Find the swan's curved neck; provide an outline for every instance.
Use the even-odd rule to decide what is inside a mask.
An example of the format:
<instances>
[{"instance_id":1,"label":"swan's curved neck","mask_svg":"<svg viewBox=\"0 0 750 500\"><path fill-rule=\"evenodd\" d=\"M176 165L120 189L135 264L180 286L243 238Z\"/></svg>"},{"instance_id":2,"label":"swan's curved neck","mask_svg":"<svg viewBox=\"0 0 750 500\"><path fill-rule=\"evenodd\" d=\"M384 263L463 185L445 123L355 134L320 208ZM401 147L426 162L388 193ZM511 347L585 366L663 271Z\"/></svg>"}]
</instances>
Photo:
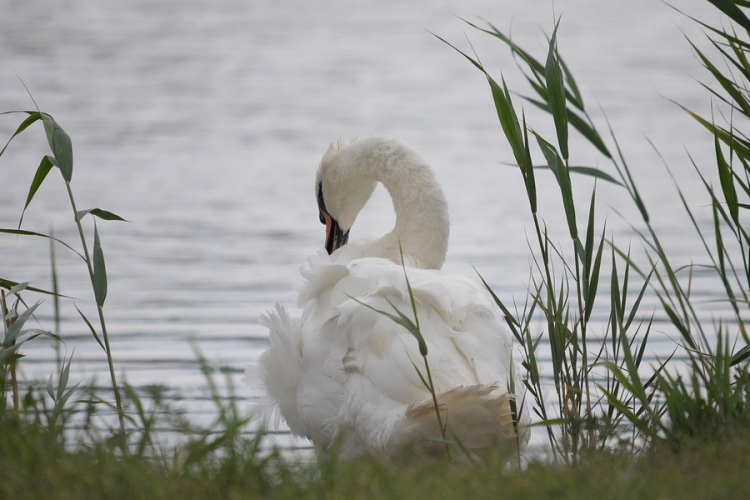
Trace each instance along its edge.
<instances>
[{"instance_id":1,"label":"swan's curved neck","mask_svg":"<svg viewBox=\"0 0 750 500\"><path fill-rule=\"evenodd\" d=\"M379 138L370 138L364 141L360 166L368 169L375 180L381 182L392 197L396 218L396 222L393 230L379 239L359 246L362 254L385 257L400 263L399 243L405 254L414 259L420 267L438 269L442 266L446 255L449 236L449 219L446 199L429 165L411 148L401 143L389 139Z\"/></svg>"}]
</instances>

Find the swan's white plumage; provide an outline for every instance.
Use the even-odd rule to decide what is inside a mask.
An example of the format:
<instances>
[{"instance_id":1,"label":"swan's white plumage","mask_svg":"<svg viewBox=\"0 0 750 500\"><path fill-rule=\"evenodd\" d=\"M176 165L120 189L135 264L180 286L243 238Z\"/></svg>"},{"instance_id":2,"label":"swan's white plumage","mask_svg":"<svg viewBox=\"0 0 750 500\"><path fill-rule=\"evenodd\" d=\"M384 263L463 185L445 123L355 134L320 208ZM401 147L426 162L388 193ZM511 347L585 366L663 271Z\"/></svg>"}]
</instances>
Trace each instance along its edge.
<instances>
[{"instance_id":1,"label":"swan's white plumage","mask_svg":"<svg viewBox=\"0 0 750 500\"><path fill-rule=\"evenodd\" d=\"M413 150L391 139L371 138L328 150L318 175L332 216L347 210L352 203L361 209L367 199L353 202L339 191L358 178L371 177L383 183L390 192L398 215L395 231L372 243L342 247L330 256L323 252L311 257L302 270L304 281L299 291L298 305L305 309L301 319L293 319L280 304L261 320L270 330L270 347L259 360L260 376L266 388L266 411L282 415L294 434L307 437L324 450L340 439L342 456L352 457L367 453L390 456L412 446L432 454L443 449L432 399L417 370L425 371L417 340L403 327L373 309L394 313L393 306L414 320L404 272L408 277L416 303L420 328L428 349L428 359L441 413L447 424L448 435L472 451L497 445L511 450L528 438L526 429L517 441L510 402L514 396L517 408L523 408L521 397L508 394L513 380L518 395L522 384L515 376L511 341L496 306L484 288L472 279L420 267L441 267L447 245L447 227L433 227L447 224L447 207L431 171ZM391 240L396 237L408 251L406 268L395 262ZM433 235L407 235L403 231L437 231L445 247L429 248L424 245L435 245ZM434 218L429 213L410 220L409 210L417 213L426 206L440 211ZM404 189L424 191L404 202ZM399 186L395 189L387 170L396 169ZM355 194L358 198L373 192L369 185ZM326 170L326 156L339 164ZM326 182L326 173L339 178L338 182ZM357 216L346 215L348 229ZM417 176L417 180L403 173L404 168ZM529 421L523 411L520 427ZM361 169L356 176L345 169Z\"/></svg>"}]
</instances>

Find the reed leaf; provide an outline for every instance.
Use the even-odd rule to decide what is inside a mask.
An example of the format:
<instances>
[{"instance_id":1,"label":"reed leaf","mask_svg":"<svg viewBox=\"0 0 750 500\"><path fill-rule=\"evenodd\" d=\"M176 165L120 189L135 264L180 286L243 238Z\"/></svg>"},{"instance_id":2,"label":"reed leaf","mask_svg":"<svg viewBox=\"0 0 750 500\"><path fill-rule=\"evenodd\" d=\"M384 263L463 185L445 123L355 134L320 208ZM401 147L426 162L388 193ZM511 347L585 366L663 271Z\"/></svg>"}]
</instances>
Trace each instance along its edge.
<instances>
[{"instance_id":1,"label":"reed leaf","mask_svg":"<svg viewBox=\"0 0 750 500\"><path fill-rule=\"evenodd\" d=\"M93 216L97 217L103 220L118 221L128 222L127 220L114 213L98 208L92 208L94 209L89 209L77 211L76 214L77 219L80 220L84 217L89 214Z\"/></svg>"},{"instance_id":2,"label":"reed leaf","mask_svg":"<svg viewBox=\"0 0 750 500\"><path fill-rule=\"evenodd\" d=\"M587 285L584 292L585 302L585 321L589 322L593 310L597 295L599 279L605 239L602 233L594 260L590 267L590 274L586 273L588 277L585 282Z\"/></svg>"},{"instance_id":3,"label":"reed leaf","mask_svg":"<svg viewBox=\"0 0 750 500\"><path fill-rule=\"evenodd\" d=\"M611 175L597 168L575 165L577 166L568 166L569 172L599 179L618 186L624 187L623 183L616 179ZM540 170L550 170L549 165L535 165L533 169Z\"/></svg>"},{"instance_id":4,"label":"reed leaf","mask_svg":"<svg viewBox=\"0 0 750 500\"><path fill-rule=\"evenodd\" d=\"M42 159L37 169L34 177L30 186L26 201L19 220L18 227L20 229L26 209L27 209L37 191L42 184L50 170L54 166L49 156L45 155Z\"/></svg>"},{"instance_id":5,"label":"reed leaf","mask_svg":"<svg viewBox=\"0 0 750 500\"><path fill-rule=\"evenodd\" d=\"M575 209L575 204L572 191L572 186L568 169L553 146L546 141L538 134L534 132L537 141L547 161L548 166L555 176L560 187L569 232L571 237L574 241L578 239L578 233Z\"/></svg>"},{"instance_id":6,"label":"reed leaf","mask_svg":"<svg viewBox=\"0 0 750 500\"><path fill-rule=\"evenodd\" d=\"M750 345L746 345L734 354L731 359L730 364L731 366L735 366L741 363L750 358Z\"/></svg>"},{"instance_id":7,"label":"reed leaf","mask_svg":"<svg viewBox=\"0 0 750 500\"><path fill-rule=\"evenodd\" d=\"M495 106L498 118L505 136L512 150L517 163L524 173L524 176L531 169L531 165L527 165L528 157L524 136L519 123L506 82L502 80L503 85L502 89L492 77L486 74L487 79L490 85L493 99Z\"/></svg>"},{"instance_id":8,"label":"reed leaf","mask_svg":"<svg viewBox=\"0 0 750 500\"><path fill-rule=\"evenodd\" d=\"M69 136L59 124L54 119L51 115L45 113L41 113L41 118L43 122L49 145L56 161L56 164L60 169L66 182L71 182L73 170L73 157L72 142Z\"/></svg>"},{"instance_id":9,"label":"reed leaf","mask_svg":"<svg viewBox=\"0 0 750 500\"><path fill-rule=\"evenodd\" d=\"M11 280L0 278L0 288L4 288L8 290L12 290L21 284L17 282ZM50 291L26 285L24 288L30 291L47 295L55 295L54 291ZM59 296L69 298L63 295Z\"/></svg>"},{"instance_id":10,"label":"reed leaf","mask_svg":"<svg viewBox=\"0 0 750 500\"><path fill-rule=\"evenodd\" d=\"M100 241L97 227L95 224L94 229L93 265L93 285L95 297L98 306L103 307L107 294L107 278L106 269L103 252Z\"/></svg>"},{"instance_id":11,"label":"reed leaf","mask_svg":"<svg viewBox=\"0 0 750 500\"><path fill-rule=\"evenodd\" d=\"M25 326L26 321L30 318L41 303L42 302L37 302L17 316L10 323L5 330L4 338L2 343L3 347L9 347L15 344L17 341L24 333L23 327Z\"/></svg>"},{"instance_id":12,"label":"reed leaf","mask_svg":"<svg viewBox=\"0 0 750 500\"><path fill-rule=\"evenodd\" d=\"M24 236L33 236L45 238L59 243L75 253L80 257L85 260L85 258L82 254L62 240L45 234L32 231L17 229L8 229L0 228L0 233L12 234Z\"/></svg>"},{"instance_id":13,"label":"reed leaf","mask_svg":"<svg viewBox=\"0 0 750 500\"><path fill-rule=\"evenodd\" d=\"M525 114L522 115L523 127L523 134L524 154L525 160L523 164L519 165L530 205L531 213L536 214L538 209L536 184L529 146L528 133L528 129L526 125L526 119Z\"/></svg>"},{"instance_id":14,"label":"reed leaf","mask_svg":"<svg viewBox=\"0 0 750 500\"><path fill-rule=\"evenodd\" d=\"M734 21L746 30L750 31L750 20L738 6L742 4L736 0L707 0L712 4L722 11Z\"/></svg>"},{"instance_id":15,"label":"reed leaf","mask_svg":"<svg viewBox=\"0 0 750 500\"><path fill-rule=\"evenodd\" d=\"M83 312L79 309L76 304L76 309L83 320L89 329L90 332L96 341L100 346L106 354L107 350L105 346L100 339L95 329L92 324Z\"/></svg>"},{"instance_id":16,"label":"reed leaf","mask_svg":"<svg viewBox=\"0 0 750 500\"><path fill-rule=\"evenodd\" d=\"M545 65L536 59L529 53L513 42L511 38L505 35L491 23L487 22L490 29L488 30L466 20L462 19L465 23L474 28L497 38L507 45L515 55L517 55L523 59L536 74L540 75L544 75L545 69Z\"/></svg>"},{"instance_id":17,"label":"reed leaf","mask_svg":"<svg viewBox=\"0 0 750 500\"><path fill-rule=\"evenodd\" d=\"M739 226L739 211L737 194L734 186L731 166L726 161L721 149L718 137L715 137L715 143L716 159L721 187L731 216L735 224Z\"/></svg>"},{"instance_id":18,"label":"reed leaf","mask_svg":"<svg viewBox=\"0 0 750 500\"><path fill-rule=\"evenodd\" d=\"M427 356L428 352L427 346L423 336L418 326L409 318L399 310L389 301L388 301L391 306L398 315L398 318L391 314L381 312L398 324L403 326L414 336L418 343L420 354L423 356Z\"/></svg>"},{"instance_id":19,"label":"reed leaf","mask_svg":"<svg viewBox=\"0 0 750 500\"><path fill-rule=\"evenodd\" d=\"M25 130L31 125L35 122L41 119L41 113L37 111L14 112L4 112L0 113L0 116L13 113L25 113L29 115L17 128L6 143L0 152L1 157L13 139Z\"/></svg>"},{"instance_id":20,"label":"reed leaf","mask_svg":"<svg viewBox=\"0 0 750 500\"><path fill-rule=\"evenodd\" d=\"M563 159L567 161L569 157L568 142L568 127L567 108L563 73L558 59L557 50L557 31L559 27L559 20L555 27L550 41L545 70L546 83L549 97L549 104L555 125L560 153Z\"/></svg>"},{"instance_id":21,"label":"reed leaf","mask_svg":"<svg viewBox=\"0 0 750 500\"><path fill-rule=\"evenodd\" d=\"M736 154L744 160L750 160L750 141L741 138L705 119L696 113L683 106L681 106L683 110L689 114L693 118L721 141L734 150Z\"/></svg>"},{"instance_id":22,"label":"reed leaf","mask_svg":"<svg viewBox=\"0 0 750 500\"><path fill-rule=\"evenodd\" d=\"M704 66L711 74L733 101L745 115L750 115L750 105L747 100L743 95L742 90L738 88L736 83L731 79L726 77L711 61L694 43L689 42L698 56L701 60Z\"/></svg>"}]
</instances>

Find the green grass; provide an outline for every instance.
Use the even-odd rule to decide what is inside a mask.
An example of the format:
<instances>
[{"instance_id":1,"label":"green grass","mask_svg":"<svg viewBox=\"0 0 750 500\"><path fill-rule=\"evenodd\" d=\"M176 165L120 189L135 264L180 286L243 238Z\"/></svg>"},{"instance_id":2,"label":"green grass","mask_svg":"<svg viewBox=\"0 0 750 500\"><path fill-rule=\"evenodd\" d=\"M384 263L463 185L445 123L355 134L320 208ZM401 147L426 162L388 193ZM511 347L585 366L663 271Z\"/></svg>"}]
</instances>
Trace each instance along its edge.
<instances>
[{"instance_id":1,"label":"green grass","mask_svg":"<svg viewBox=\"0 0 750 500\"><path fill-rule=\"evenodd\" d=\"M331 498L433 498L437 499L478 498L580 499L621 498L745 498L750 492L747 471L750 466L750 435L738 436L732 440L685 447L679 454L669 449L653 449L636 459L625 453L594 451L586 454L579 464L573 466L546 462L531 462L523 471L503 469L501 463L480 467L443 460L423 462L386 463L368 460L336 464L291 464L272 460L260 461L251 447L240 449L235 457L180 466L134 456L120 457L101 445L88 450L73 452L64 450L38 427L24 427L5 423L0 430L0 469L4 473L0 485L0 498L53 498L62 500L84 498L134 499L203 498Z\"/></svg>"},{"instance_id":2,"label":"green grass","mask_svg":"<svg viewBox=\"0 0 750 500\"><path fill-rule=\"evenodd\" d=\"M198 429L165 401L158 387L136 389L117 382L104 317L107 281L103 249L95 223L87 234L83 219L122 220L102 209L78 210L71 187L73 168L72 142L61 126L48 114L30 110L9 141L39 120L44 126L51 152L40 161L17 227L0 230L15 237L45 237L51 243L53 277L55 247L77 253L87 267L99 316L97 327L81 313L81 319L108 359L114 401L101 400L89 389L69 382L70 358L60 357L58 371L44 388L31 385L23 395L15 375L24 344L44 335L56 339L55 332L29 327L35 307L25 296L53 296L56 312L67 303L58 290L46 291L0 277L3 335L0 344L0 498L402 498L635 498L742 498L750 495L747 471L750 465L750 341L746 324L750 311L750 137L746 132L750 117L750 24L745 0L708 0L727 17L719 29L696 19L711 42L710 54L688 39L711 81L703 84L714 110L710 118L685 109L704 128L715 153L714 173L707 173L685 159L705 188L706 203L688 203L675 180L687 222L705 251L685 262L672 259L665 249L612 128L592 121L577 83L557 45L558 24L553 27L545 54L533 55L491 24L470 26L512 52L529 88L510 91L503 77L490 75L477 54L455 48L486 80L501 129L513 155L529 204L532 274L527 294L508 306L488 287L522 351L522 379L536 423L534 431L545 435L549 453L523 458L523 465L492 456L484 464L455 460L461 450L441 459L386 463L367 459L341 464L333 451L303 463L266 447L263 433L248 433L248 419L234 398L221 398L213 373L197 353L215 407L216 421ZM23 214L51 171L60 171L81 243L78 249L52 236L22 230ZM626 192L640 219L631 222L633 240L621 242L608 238L605 216L596 212L597 184L609 183ZM701 316L691 290L696 269L709 273L732 314L720 321ZM538 206L537 177L551 174L559 190L560 209L565 216L564 238L553 237ZM656 317L680 340L674 356L647 367L644 361ZM599 155L596 168L578 163L574 137L583 138ZM397 311L389 315L420 340L419 321ZM539 358L551 359L553 396L540 375ZM172 429L183 438L164 446L159 439L158 428ZM598 182L582 198L576 181L581 174ZM705 207L713 224L701 226L692 206ZM103 409L113 410L119 420L108 428L99 418ZM432 387L426 349L420 375L428 388ZM592 321L594 307L608 313L605 325ZM656 311L643 307L644 297L656 298ZM645 250L638 259L628 250L635 243ZM527 123L531 115L552 127ZM550 138L534 130L555 130ZM526 115L524 106L543 111ZM81 428L72 433L71 421Z\"/></svg>"}]
</instances>

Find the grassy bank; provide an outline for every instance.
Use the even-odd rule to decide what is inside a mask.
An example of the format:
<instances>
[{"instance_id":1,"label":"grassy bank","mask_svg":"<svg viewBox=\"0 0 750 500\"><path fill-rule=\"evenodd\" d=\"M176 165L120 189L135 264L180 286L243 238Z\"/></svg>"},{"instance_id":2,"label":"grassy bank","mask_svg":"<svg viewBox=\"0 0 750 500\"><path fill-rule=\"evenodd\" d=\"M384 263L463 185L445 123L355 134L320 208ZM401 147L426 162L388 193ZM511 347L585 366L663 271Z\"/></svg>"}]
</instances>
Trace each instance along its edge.
<instances>
[{"instance_id":1,"label":"grassy bank","mask_svg":"<svg viewBox=\"0 0 750 500\"><path fill-rule=\"evenodd\" d=\"M718 28L697 19L711 41L709 53L693 48L706 69L705 91L714 111L708 118L685 108L685 112L706 129L706 141L714 147L716 161L710 174L686 160L686 166L664 166L672 172L690 171L705 186L705 201L688 202L674 181L685 211L685 224L705 251L685 262L670 258L638 189L639 182L608 123L596 124L557 43L557 25L552 28L546 53L532 54L491 24L471 26L478 36L493 37L499 49L512 51L519 70L529 86L509 90L502 75L494 75L482 65L480 55L450 44L488 83L494 108L528 198L531 275L527 297L516 297L513 307L494 296L521 351L522 381L527 391L526 411L532 411L537 432L546 436L548 453L509 464L500 459L470 465L461 460L340 463L333 452L308 462L296 462L266 446L266 435L249 433L248 417L234 400L221 396L207 362L202 364L217 418L207 427L197 428L165 404L158 387L135 389L117 380L106 323L107 272L97 225L124 219L102 208L79 209L73 191L73 152L71 138L51 116L38 110L24 112L14 137L41 122L51 150L38 165L16 228L0 229L0 236L47 239L54 247L79 255L89 275L98 317L88 318L79 310L81 321L108 361L112 399L101 399L69 380L70 359L63 357L46 387L20 384L16 374L25 344L43 336L58 340L54 326L48 332L34 324L35 301L45 297L72 307L57 289L43 290L0 277L3 333L0 351L0 498L307 498L494 497L521 498L746 497L750 492L747 470L750 463L750 342L745 319L750 313L750 234L747 229L750 206L750 138L746 133L750 109L750 22L744 0L709 0L725 17ZM75 244L23 229L23 214L48 176L61 174L78 236ZM597 185L607 182L626 193L638 215L630 241L614 241L607 235L606 214L597 213ZM553 236L538 208L537 177L553 176L565 221L564 237ZM700 315L692 290L695 271L709 274L731 315L718 320ZM651 364L644 363L656 320L676 338L675 355ZM581 164L571 136L585 140L599 155L595 167ZM168 429L181 438L164 445L157 429ZM551 359L550 382L541 376L540 358ZM583 195L576 181L582 176L597 180ZM605 326L592 321L594 308L608 311ZM703 227L693 210L707 210L713 224ZM534 115L548 124L527 123L527 108L543 111ZM642 307L645 296L656 297L657 311ZM636 243L645 250L635 259L629 249ZM101 418L102 409L112 410L114 421ZM536 132L555 130L549 138Z\"/></svg>"},{"instance_id":2,"label":"grassy bank","mask_svg":"<svg viewBox=\"0 0 750 500\"><path fill-rule=\"evenodd\" d=\"M0 469L4 472L0 485L0 498L53 498L57 499L100 498L119 499L218 498L434 498L438 499L479 498L578 498L623 498L745 498L750 492L747 470L750 465L750 436L744 434L722 442L705 442L684 447L677 453L672 449L650 449L637 459L625 453L606 451L588 451L578 465L533 461L522 471L491 463L486 467L475 467L443 460L427 462L388 464L366 460L354 463L323 463L297 465L273 460L259 460L252 449L231 459L218 456L187 466L134 456L121 457L102 447L72 452L64 450L37 428L14 428L4 425L0 436Z\"/></svg>"}]
</instances>

